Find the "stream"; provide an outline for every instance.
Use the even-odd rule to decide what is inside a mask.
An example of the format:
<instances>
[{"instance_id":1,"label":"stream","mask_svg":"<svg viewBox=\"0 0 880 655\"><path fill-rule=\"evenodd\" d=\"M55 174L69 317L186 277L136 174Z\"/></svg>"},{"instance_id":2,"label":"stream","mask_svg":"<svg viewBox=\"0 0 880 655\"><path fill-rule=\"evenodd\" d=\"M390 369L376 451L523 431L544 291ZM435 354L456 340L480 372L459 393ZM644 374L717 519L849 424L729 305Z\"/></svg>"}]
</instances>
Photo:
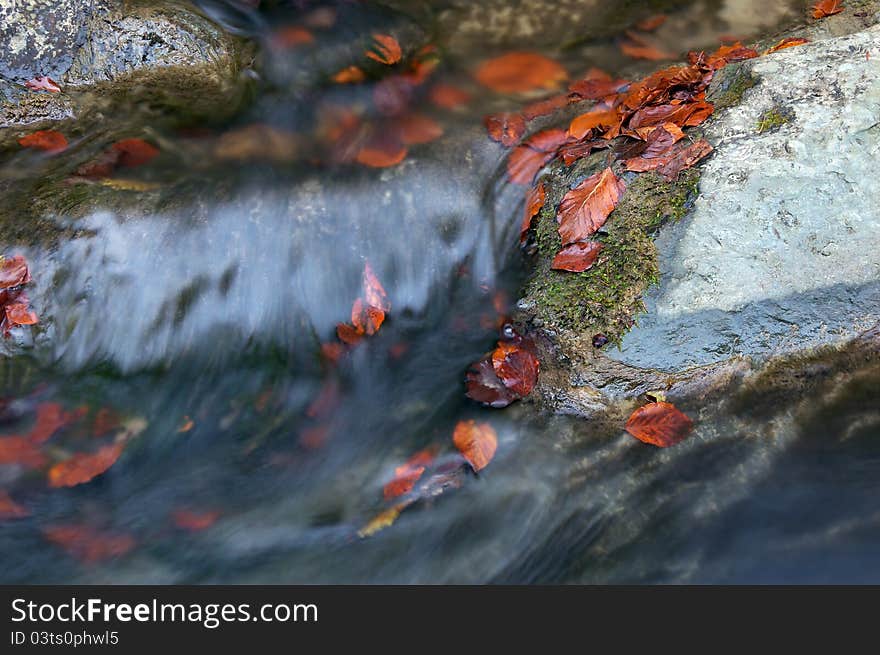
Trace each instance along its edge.
<instances>
[{"instance_id":1,"label":"stream","mask_svg":"<svg viewBox=\"0 0 880 655\"><path fill-rule=\"evenodd\" d=\"M32 306L46 320L0 344L0 436L26 434L39 407L53 402L80 414L48 441L43 452L51 463L124 437L125 451L107 472L84 485L47 487L45 468L0 462L0 485L27 514L0 522L0 582L9 583L605 583L878 582L880 440L876 424L847 421L875 399L877 373L844 389L845 400L821 404L809 426L724 411L675 448L659 450L576 417L538 414L529 400L501 410L482 407L464 397L464 372L511 329L505 322L529 269L518 245L523 189L505 180L506 149L486 138L483 115L520 108L522 100L482 89L470 75L475 62L513 49L543 52L576 74L595 66L629 79L663 64L623 57L616 45L620 30L661 10L671 16L657 43L675 52L716 47L722 38L755 39L801 22L803 3L741 0L603 4L562 21L566 35L528 28L529 19L554 10L555 3L491 2L299 2L256 3L201 0L199 8L225 30L259 45L253 66L241 72L247 98L231 117L189 116L137 102L83 123L67 151L54 157L28 150L0 151L0 177L40 183L0 200L9 208L31 206L64 231L38 244L2 249L28 257ZM378 168L360 164L315 136L342 129L351 109L381 132L413 113L429 116L444 133L429 143L413 143L400 164ZM454 473L454 485L421 498L386 528L364 539L363 527L388 507L382 488L411 455L426 448ZM328 77L348 66L374 33L394 33L408 53L426 52L432 82L414 91L395 85L377 61L366 61L364 83L328 83ZM336 343L336 325L348 321L368 262L387 291L391 308L381 330L332 362L321 346ZM72 171L123 137L145 138L161 151L151 163L119 172L117 186L69 179ZM498 434L498 453L486 469L475 474L464 466L451 441L459 420L489 422ZM374 110L383 101L405 103L406 112ZM294 28L307 25L314 40L301 44ZM61 547L59 525L73 531ZM616 25L604 27L612 4ZM447 90L445 107L432 90Z\"/></svg>"}]
</instances>

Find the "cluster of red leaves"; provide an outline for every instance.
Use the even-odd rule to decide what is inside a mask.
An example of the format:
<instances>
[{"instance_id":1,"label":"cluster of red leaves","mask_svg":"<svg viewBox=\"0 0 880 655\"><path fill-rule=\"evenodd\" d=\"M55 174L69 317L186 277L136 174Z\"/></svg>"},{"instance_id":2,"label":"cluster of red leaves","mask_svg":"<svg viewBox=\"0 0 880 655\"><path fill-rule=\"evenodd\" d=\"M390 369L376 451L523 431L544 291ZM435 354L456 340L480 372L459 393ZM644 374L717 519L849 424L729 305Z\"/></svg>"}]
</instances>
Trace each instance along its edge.
<instances>
[{"instance_id":1,"label":"cluster of red leaves","mask_svg":"<svg viewBox=\"0 0 880 655\"><path fill-rule=\"evenodd\" d=\"M27 295L23 290L24 285L30 282L31 278L26 260L21 256L14 256L10 258L0 257L0 329L5 337L10 336L12 329L19 326L32 325L38 322L38 316L29 309L29 300Z\"/></svg>"},{"instance_id":2,"label":"cluster of red leaves","mask_svg":"<svg viewBox=\"0 0 880 655\"><path fill-rule=\"evenodd\" d=\"M502 408L530 394L537 382L540 368L540 363L529 343L522 339L499 342L496 349L472 365L465 375L466 395L473 400L490 407Z\"/></svg>"},{"instance_id":3,"label":"cluster of red leaves","mask_svg":"<svg viewBox=\"0 0 880 655\"><path fill-rule=\"evenodd\" d=\"M369 262L366 262L362 276L363 297L359 297L354 301L351 312L351 324L341 323L337 325L337 336L343 342L351 346L357 345L366 336L372 336L377 332L385 320L386 314L391 308L386 292L370 266Z\"/></svg>"},{"instance_id":4,"label":"cluster of red leaves","mask_svg":"<svg viewBox=\"0 0 880 655\"><path fill-rule=\"evenodd\" d=\"M639 408L632 413L625 426L626 431L639 440L660 447L667 447L677 444L690 434L693 428L693 422L688 416L679 410L671 403L661 401L651 403Z\"/></svg>"},{"instance_id":5,"label":"cluster of red leaves","mask_svg":"<svg viewBox=\"0 0 880 655\"><path fill-rule=\"evenodd\" d=\"M845 9L841 0L818 0L812 8L811 14L814 19L821 19L841 12Z\"/></svg>"},{"instance_id":6,"label":"cluster of red leaves","mask_svg":"<svg viewBox=\"0 0 880 655\"><path fill-rule=\"evenodd\" d=\"M22 137L18 139L18 143L25 148L31 148L41 150L51 154L56 154L65 151L69 145L65 136L60 132L53 130L41 130Z\"/></svg>"},{"instance_id":7,"label":"cluster of red leaves","mask_svg":"<svg viewBox=\"0 0 880 655\"><path fill-rule=\"evenodd\" d=\"M119 168L131 168L141 166L150 162L160 153L159 149L145 140L137 138L131 138L116 142L92 161L80 166L76 171L75 176L88 179L97 179L109 177Z\"/></svg>"}]
</instances>

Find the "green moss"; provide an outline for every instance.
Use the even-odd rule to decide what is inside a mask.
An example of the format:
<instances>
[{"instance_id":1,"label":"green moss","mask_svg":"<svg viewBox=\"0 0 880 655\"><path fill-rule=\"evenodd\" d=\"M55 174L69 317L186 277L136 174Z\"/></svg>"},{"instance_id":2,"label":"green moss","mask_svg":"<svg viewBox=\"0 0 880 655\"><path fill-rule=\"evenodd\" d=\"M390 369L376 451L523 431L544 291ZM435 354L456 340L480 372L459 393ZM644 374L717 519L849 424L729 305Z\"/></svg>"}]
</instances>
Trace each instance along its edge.
<instances>
[{"instance_id":1,"label":"green moss","mask_svg":"<svg viewBox=\"0 0 880 655\"><path fill-rule=\"evenodd\" d=\"M768 110L761 115L756 125L756 129L759 134L775 130L794 119L790 111L781 107L775 107Z\"/></svg>"},{"instance_id":2,"label":"green moss","mask_svg":"<svg viewBox=\"0 0 880 655\"><path fill-rule=\"evenodd\" d=\"M707 93L707 100L715 105L716 110L726 109L740 104L745 93L749 89L757 85L759 79L752 74L749 61L729 65L718 72Z\"/></svg>"},{"instance_id":3,"label":"green moss","mask_svg":"<svg viewBox=\"0 0 880 655\"><path fill-rule=\"evenodd\" d=\"M554 185L555 193L551 193L536 222L535 232L539 261L525 291L527 306L532 307L532 319L539 319L547 329L572 329L587 334L602 333L617 343L634 323L636 316L645 310L642 300L644 291L659 280L657 252L653 242L654 235L664 223L684 216L697 189L699 173L692 169L682 174L678 181L669 183L653 173L634 176L618 206L609 218L599 238L604 247L598 263L591 269L582 273L555 271L550 268L552 260L562 245L557 229L555 209L561 197L569 189L569 184Z\"/></svg>"}]
</instances>

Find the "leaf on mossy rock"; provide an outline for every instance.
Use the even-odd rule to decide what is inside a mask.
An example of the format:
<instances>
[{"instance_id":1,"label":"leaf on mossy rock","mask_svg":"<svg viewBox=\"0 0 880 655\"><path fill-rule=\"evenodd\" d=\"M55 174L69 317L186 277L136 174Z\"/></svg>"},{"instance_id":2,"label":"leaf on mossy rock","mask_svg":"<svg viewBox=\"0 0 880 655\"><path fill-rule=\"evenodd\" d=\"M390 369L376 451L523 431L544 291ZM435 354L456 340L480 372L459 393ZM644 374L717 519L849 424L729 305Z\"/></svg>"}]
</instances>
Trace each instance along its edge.
<instances>
[{"instance_id":1,"label":"leaf on mossy rock","mask_svg":"<svg viewBox=\"0 0 880 655\"><path fill-rule=\"evenodd\" d=\"M524 397L530 394L536 384L539 375L540 365L539 361L533 353L517 344L510 342L501 342L492 354L492 363L495 373L505 386L512 391L519 397Z\"/></svg>"},{"instance_id":2,"label":"leaf on mossy rock","mask_svg":"<svg viewBox=\"0 0 880 655\"><path fill-rule=\"evenodd\" d=\"M560 204L557 216L559 224L558 230L564 246L586 240L602 227L610 214L617 205L625 189L625 184L614 173L609 166L604 170L589 177L567 193Z\"/></svg>"},{"instance_id":3,"label":"leaf on mossy rock","mask_svg":"<svg viewBox=\"0 0 880 655\"><path fill-rule=\"evenodd\" d=\"M591 268L595 263L603 247L601 243L593 241L585 241L572 244L560 250L552 261L551 268L555 270L560 270L572 272L583 272Z\"/></svg>"}]
</instances>

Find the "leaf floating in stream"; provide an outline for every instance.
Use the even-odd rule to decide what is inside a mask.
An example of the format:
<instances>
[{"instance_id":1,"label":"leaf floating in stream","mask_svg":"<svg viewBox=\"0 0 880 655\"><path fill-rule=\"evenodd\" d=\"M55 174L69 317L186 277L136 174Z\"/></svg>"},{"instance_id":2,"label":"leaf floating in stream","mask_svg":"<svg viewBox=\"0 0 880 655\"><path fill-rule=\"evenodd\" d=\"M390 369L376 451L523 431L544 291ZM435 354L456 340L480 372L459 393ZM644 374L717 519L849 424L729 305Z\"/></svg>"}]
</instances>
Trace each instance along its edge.
<instances>
[{"instance_id":1,"label":"leaf floating in stream","mask_svg":"<svg viewBox=\"0 0 880 655\"><path fill-rule=\"evenodd\" d=\"M27 262L22 256L17 255L10 258L4 258L0 255L0 330L6 338L11 336L11 330L16 327L36 324L38 320L37 315L29 309L29 298L22 288L26 284L31 280Z\"/></svg>"},{"instance_id":2,"label":"leaf floating in stream","mask_svg":"<svg viewBox=\"0 0 880 655\"><path fill-rule=\"evenodd\" d=\"M44 151L50 154L56 154L65 151L68 146L68 142L65 136L60 132L53 130L40 130L19 138L18 143L23 147L36 149Z\"/></svg>"},{"instance_id":3,"label":"leaf floating in stream","mask_svg":"<svg viewBox=\"0 0 880 655\"><path fill-rule=\"evenodd\" d=\"M373 34L373 43L370 49L365 52L366 56L374 60L387 65L392 65L400 61L402 57L402 50L398 42L393 36L382 34Z\"/></svg>"},{"instance_id":4,"label":"leaf floating in stream","mask_svg":"<svg viewBox=\"0 0 880 655\"><path fill-rule=\"evenodd\" d=\"M689 417L675 407L672 403L664 402L655 402L644 406L634 411L627 422L625 428L630 434L641 441L660 447L667 447L677 444L690 434L693 428L693 423Z\"/></svg>"},{"instance_id":5,"label":"leaf floating in stream","mask_svg":"<svg viewBox=\"0 0 880 655\"><path fill-rule=\"evenodd\" d=\"M519 93L542 89L553 89L567 78L567 72L559 63L542 55L532 52L512 52L486 61L479 65L474 74L477 81L484 86L499 93Z\"/></svg>"},{"instance_id":6,"label":"leaf floating in stream","mask_svg":"<svg viewBox=\"0 0 880 655\"><path fill-rule=\"evenodd\" d=\"M492 362L495 373L505 386L512 391L519 397L524 397L531 393L537 381L539 373L539 361L532 352L511 342L501 342L492 355Z\"/></svg>"},{"instance_id":7,"label":"leaf floating in stream","mask_svg":"<svg viewBox=\"0 0 880 655\"><path fill-rule=\"evenodd\" d=\"M50 487L69 487L86 483L105 472L117 461L125 446L121 442L102 447L93 453L83 453L77 454L51 467L48 475Z\"/></svg>"},{"instance_id":8,"label":"leaf floating in stream","mask_svg":"<svg viewBox=\"0 0 880 655\"><path fill-rule=\"evenodd\" d=\"M497 449L497 435L493 427L487 423L478 423L473 420L465 420L458 423L455 428L453 436L453 442L456 447L470 464L474 471L478 472L486 467L494 457Z\"/></svg>"}]
</instances>

